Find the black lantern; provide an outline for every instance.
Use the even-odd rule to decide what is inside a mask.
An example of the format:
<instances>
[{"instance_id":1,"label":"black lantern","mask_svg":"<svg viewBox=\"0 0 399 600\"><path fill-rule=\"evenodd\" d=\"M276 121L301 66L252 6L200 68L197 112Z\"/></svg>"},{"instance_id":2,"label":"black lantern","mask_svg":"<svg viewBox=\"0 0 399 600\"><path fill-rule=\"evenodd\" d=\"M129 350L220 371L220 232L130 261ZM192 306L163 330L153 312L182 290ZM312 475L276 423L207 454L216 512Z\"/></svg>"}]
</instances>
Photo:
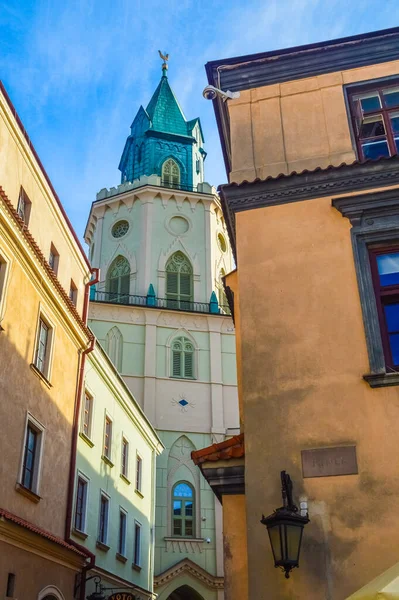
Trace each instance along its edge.
<instances>
[{"instance_id":1,"label":"black lantern","mask_svg":"<svg viewBox=\"0 0 399 600\"><path fill-rule=\"evenodd\" d=\"M96 588L94 592L92 592L88 597L87 595L87 600L106 600L101 582L101 578L97 576L95 576L87 579L86 581L93 578L95 581Z\"/></svg>"},{"instance_id":2,"label":"black lantern","mask_svg":"<svg viewBox=\"0 0 399 600\"><path fill-rule=\"evenodd\" d=\"M283 506L275 510L273 514L267 517L263 515L261 521L267 528L274 557L275 567L280 567L285 573L285 577L289 579L289 574L292 569L299 566L299 560L302 538L303 528L309 521L308 515L303 516L299 514L297 506L293 503L292 494L292 482L290 477L285 471L281 471L281 475Z\"/></svg>"}]
</instances>

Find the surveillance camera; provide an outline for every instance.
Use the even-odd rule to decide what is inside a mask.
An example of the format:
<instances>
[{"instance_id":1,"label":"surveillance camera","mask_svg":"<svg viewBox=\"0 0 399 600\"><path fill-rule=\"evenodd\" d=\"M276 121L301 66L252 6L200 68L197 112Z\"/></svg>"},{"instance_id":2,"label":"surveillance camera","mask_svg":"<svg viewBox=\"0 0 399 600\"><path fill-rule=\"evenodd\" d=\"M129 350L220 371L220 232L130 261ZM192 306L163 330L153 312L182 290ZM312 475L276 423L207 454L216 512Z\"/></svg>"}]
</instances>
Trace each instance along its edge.
<instances>
[{"instance_id":1,"label":"surveillance camera","mask_svg":"<svg viewBox=\"0 0 399 600\"><path fill-rule=\"evenodd\" d=\"M211 543L211 537L210 539L209 537L205 539L206 543L209 544Z\"/></svg>"},{"instance_id":2,"label":"surveillance camera","mask_svg":"<svg viewBox=\"0 0 399 600\"><path fill-rule=\"evenodd\" d=\"M240 92L232 92L228 90L226 92L215 87L211 85L207 85L203 91L203 97L208 100L214 100L219 96L224 102L228 99L232 99L240 97Z\"/></svg>"}]
</instances>

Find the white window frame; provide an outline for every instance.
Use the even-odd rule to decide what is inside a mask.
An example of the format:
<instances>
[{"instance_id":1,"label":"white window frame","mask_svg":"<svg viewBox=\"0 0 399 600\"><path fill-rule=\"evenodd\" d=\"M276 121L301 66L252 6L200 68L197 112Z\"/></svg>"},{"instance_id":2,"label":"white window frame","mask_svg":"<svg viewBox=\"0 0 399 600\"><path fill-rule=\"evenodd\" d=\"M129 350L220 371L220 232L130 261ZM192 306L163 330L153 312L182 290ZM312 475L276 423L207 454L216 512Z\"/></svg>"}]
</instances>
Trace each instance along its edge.
<instances>
[{"instance_id":1,"label":"white window frame","mask_svg":"<svg viewBox=\"0 0 399 600\"><path fill-rule=\"evenodd\" d=\"M127 436L122 432L121 443L121 464L120 473L125 479L129 480L130 460L130 442ZM123 469L123 450L124 440L127 444L127 458L126 471L124 474Z\"/></svg>"},{"instance_id":2,"label":"white window frame","mask_svg":"<svg viewBox=\"0 0 399 600\"><path fill-rule=\"evenodd\" d=\"M106 410L105 412L104 419L103 434L103 438L102 455L107 461L112 462L112 455L113 433L113 420L112 418ZM106 424L107 420L109 420L111 424L110 436L109 443L109 449L108 454L105 454L105 448L106 428Z\"/></svg>"},{"instance_id":3,"label":"white window frame","mask_svg":"<svg viewBox=\"0 0 399 600\"><path fill-rule=\"evenodd\" d=\"M117 551L120 556L126 557L127 539L128 517L128 511L121 506L119 506L119 519L118 536L118 540ZM121 546L120 541L121 543L120 534L120 517L122 513L125 515L125 524L124 531L123 546L121 549Z\"/></svg>"},{"instance_id":4,"label":"white window frame","mask_svg":"<svg viewBox=\"0 0 399 600\"><path fill-rule=\"evenodd\" d=\"M9 277L11 262L10 258L7 255L1 248L0 250L0 326L4 316L8 284L9 282Z\"/></svg>"},{"instance_id":5,"label":"white window frame","mask_svg":"<svg viewBox=\"0 0 399 600\"><path fill-rule=\"evenodd\" d=\"M51 381L51 375L53 358L56 327L53 322L48 316L48 315L41 305L39 307L39 312L37 320L36 331L32 364L35 368L47 381ZM36 364L37 354L37 349L39 341L40 331L40 322L42 321L47 325L48 329L45 358L44 370L42 372Z\"/></svg>"},{"instance_id":6,"label":"white window frame","mask_svg":"<svg viewBox=\"0 0 399 600\"><path fill-rule=\"evenodd\" d=\"M38 496L40 495L40 489L42 470L45 436L45 426L39 421L27 410L25 421L20 466L18 480L19 485L24 489L26 489ZM25 448L27 437L28 425L29 425L38 432L37 445L34 462L33 480L31 488L26 488L23 483L24 462L25 454Z\"/></svg>"},{"instance_id":7,"label":"white window frame","mask_svg":"<svg viewBox=\"0 0 399 600\"><path fill-rule=\"evenodd\" d=\"M97 542L106 546L108 546L109 534L109 525L110 513L111 501L110 497L104 490L100 489L99 513L98 514L98 527ZM102 498L105 498L107 501L107 510L105 526L105 540L101 540L99 536L100 535L101 521L101 514Z\"/></svg>"},{"instance_id":8,"label":"white window frame","mask_svg":"<svg viewBox=\"0 0 399 600\"><path fill-rule=\"evenodd\" d=\"M94 395L89 387L85 384L83 392L81 412L81 422L80 433L88 440L92 441L93 424L94 404ZM89 420L89 425L88 429L89 429L88 433L85 433L84 428L85 407L86 393L91 399L91 410Z\"/></svg>"},{"instance_id":9,"label":"white window frame","mask_svg":"<svg viewBox=\"0 0 399 600\"><path fill-rule=\"evenodd\" d=\"M137 450L136 453L135 474L135 491L139 492L140 494L144 493L142 491L143 467L143 459L141 455ZM138 464L141 464L140 469L138 469Z\"/></svg>"},{"instance_id":10,"label":"white window frame","mask_svg":"<svg viewBox=\"0 0 399 600\"><path fill-rule=\"evenodd\" d=\"M87 533L87 518L88 502L90 487L90 480L81 470L77 470L75 486L74 504L73 523L73 530L82 533ZM78 485L79 478L86 482L87 487L86 492L85 502L83 516L83 529L77 529L75 525L76 521L77 496Z\"/></svg>"},{"instance_id":11,"label":"white window frame","mask_svg":"<svg viewBox=\"0 0 399 600\"><path fill-rule=\"evenodd\" d=\"M142 524L138 521L135 518L134 523L134 537L133 560L133 564L138 567L141 567L141 560L142 538ZM138 529L140 532L139 537L138 552L136 557L137 531Z\"/></svg>"}]
</instances>

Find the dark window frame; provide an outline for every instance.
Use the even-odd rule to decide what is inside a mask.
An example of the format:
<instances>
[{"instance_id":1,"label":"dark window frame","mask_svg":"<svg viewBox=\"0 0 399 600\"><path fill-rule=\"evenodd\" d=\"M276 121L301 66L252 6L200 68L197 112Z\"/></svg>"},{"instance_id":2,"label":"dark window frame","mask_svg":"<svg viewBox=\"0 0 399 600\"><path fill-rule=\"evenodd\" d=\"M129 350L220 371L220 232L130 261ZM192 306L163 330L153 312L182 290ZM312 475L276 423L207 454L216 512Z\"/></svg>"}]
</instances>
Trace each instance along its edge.
<instances>
[{"instance_id":1,"label":"dark window frame","mask_svg":"<svg viewBox=\"0 0 399 600\"><path fill-rule=\"evenodd\" d=\"M40 451L40 442L39 437L41 432L28 420L26 429L24 449L24 454L21 480L22 484L25 488L35 492L35 480L37 479L38 459L38 455ZM30 447L30 434L32 434L34 438L33 451Z\"/></svg>"},{"instance_id":2,"label":"dark window frame","mask_svg":"<svg viewBox=\"0 0 399 600\"><path fill-rule=\"evenodd\" d=\"M83 404L82 427L82 432L87 438L91 439L92 422L93 408L93 397L86 389L84 392Z\"/></svg>"},{"instance_id":3,"label":"dark window frame","mask_svg":"<svg viewBox=\"0 0 399 600\"><path fill-rule=\"evenodd\" d=\"M122 443L121 464L121 474L126 478L128 478L129 466L129 442L124 435L123 437L122 435Z\"/></svg>"},{"instance_id":4,"label":"dark window frame","mask_svg":"<svg viewBox=\"0 0 399 600\"><path fill-rule=\"evenodd\" d=\"M126 556L126 545L127 523L127 513L124 509L120 508L119 513L119 520L118 543L118 553L122 556Z\"/></svg>"},{"instance_id":5,"label":"dark window frame","mask_svg":"<svg viewBox=\"0 0 399 600\"><path fill-rule=\"evenodd\" d=\"M23 221L26 227L28 227L30 218L32 203L23 187L21 185L18 198L17 209L18 214Z\"/></svg>"},{"instance_id":6,"label":"dark window frame","mask_svg":"<svg viewBox=\"0 0 399 600\"><path fill-rule=\"evenodd\" d=\"M110 497L102 491L100 493L100 505L99 516L98 541L102 544L107 545L108 539L109 521Z\"/></svg>"},{"instance_id":7,"label":"dark window frame","mask_svg":"<svg viewBox=\"0 0 399 600\"><path fill-rule=\"evenodd\" d=\"M399 104L391 107L387 107L383 91L391 87L399 87L399 78L385 78L363 83L346 86L346 90L352 131L356 147L358 160L367 160L364 155L362 144L366 140L370 141L387 140L390 156L399 154L395 141L389 117L389 114L393 112L399 112ZM371 117L381 115L385 130L385 135L375 136L368 138L359 138L359 126L362 118ZM379 109L372 110L359 113L359 110L353 97L360 94L374 91L379 94L381 105Z\"/></svg>"},{"instance_id":8,"label":"dark window frame","mask_svg":"<svg viewBox=\"0 0 399 600\"><path fill-rule=\"evenodd\" d=\"M134 547L133 564L138 567L141 566L141 540L142 526L139 522L135 520L134 523Z\"/></svg>"},{"instance_id":9,"label":"dark window frame","mask_svg":"<svg viewBox=\"0 0 399 600\"><path fill-rule=\"evenodd\" d=\"M74 527L77 531L84 533L86 528L87 494L88 496L88 481L83 477L79 474L77 479L76 492L75 510Z\"/></svg>"},{"instance_id":10,"label":"dark window frame","mask_svg":"<svg viewBox=\"0 0 399 600\"><path fill-rule=\"evenodd\" d=\"M368 247L370 260L371 272L378 314L382 343L385 359L387 369L394 371L399 369L399 363L395 364L393 359L389 337L388 328L384 311L384 306L393 303L399 303L399 285L381 286L377 263L377 256L395 253L399 253L399 245L372 245Z\"/></svg>"}]
</instances>

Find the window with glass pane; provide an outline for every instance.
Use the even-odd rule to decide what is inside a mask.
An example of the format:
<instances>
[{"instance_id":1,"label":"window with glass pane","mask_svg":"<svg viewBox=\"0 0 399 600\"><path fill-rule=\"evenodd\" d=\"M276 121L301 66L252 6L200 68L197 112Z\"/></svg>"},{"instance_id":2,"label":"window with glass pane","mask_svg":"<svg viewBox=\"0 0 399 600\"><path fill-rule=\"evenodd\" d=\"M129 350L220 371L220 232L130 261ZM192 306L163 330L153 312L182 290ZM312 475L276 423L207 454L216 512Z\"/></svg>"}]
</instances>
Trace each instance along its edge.
<instances>
[{"instance_id":1,"label":"window with glass pane","mask_svg":"<svg viewBox=\"0 0 399 600\"><path fill-rule=\"evenodd\" d=\"M128 301L130 289L130 265L127 259L120 255L113 261L108 270L106 280L106 295L105 300L109 300L113 302L127 303Z\"/></svg>"},{"instance_id":2,"label":"window with glass pane","mask_svg":"<svg viewBox=\"0 0 399 600\"><path fill-rule=\"evenodd\" d=\"M110 418L106 416L105 420L104 439L104 456L108 458L110 458L111 454L112 432L112 422Z\"/></svg>"},{"instance_id":3,"label":"window with glass pane","mask_svg":"<svg viewBox=\"0 0 399 600\"><path fill-rule=\"evenodd\" d=\"M174 187L179 187L180 183L180 169L178 165L174 160L170 158L163 163L162 170L162 185L173 188Z\"/></svg>"},{"instance_id":4,"label":"window with glass pane","mask_svg":"<svg viewBox=\"0 0 399 600\"><path fill-rule=\"evenodd\" d=\"M83 421L83 432L89 439L91 435L92 408L93 398L86 390L85 392L84 400Z\"/></svg>"},{"instance_id":5,"label":"window with glass pane","mask_svg":"<svg viewBox=\"0 0 399 600\"><path fill-rule=\"evenodd\" d=\"M36 476L35 472L38 466L37 456L37 452L39 433L29 422L28 424L26 433L22 477L22 483L25 488L32 490L34 489L34 481Z\"/></svg>"},{"instance_id":6,"label":"window with glass pane","mask_svg":"<svg viewBox=\"0 0 399 600\"><path fill-rule=\"evenodd\" d=\"M45 375L47 374L49 343L49 333L50 329L46 322L41 318L39 320L39 327L36 345L35 359L34 363L36 367L39 371Z\"/></svg>"},{"instance_id":7,"label":"window with glass pane","mask_svg":"<svg viewBox=\"0 0 399 600\"><path fill-rule=\"evenodd\" d=\"M172 309L193 310L192 302L193 286L193 273L191 264L187 258L182 252L178 251L170 258L166 266L166 289L167 307Z\"/></svg>"},{"instance_id":8,"label":"window with glass pane","mask_svg":"<svg viewBox=\"0 0 399 600\"><path fill-rule=\"evenodd\" d=\"M395 248L370 249L370 256L374 287L380 324L381 336L383 344L386 365L388 369L396 370L399 365L399 247Z\"/></svg>"},{"instance_id":9,"label":"window with glass pane","mask_svg":"<svg viewBox=\"0 0 399 600\"><path fill-rule=\"evenodd\" d=\"M124 438L122 438L122 457L121 472L126 478L128 475L128 463L129 445L128 441Z\"/></svg>"},{"instance_id":10,"label":"window with glass pane","mask_svg":"<svg viewBox=\"0 0 399 600\"><path fill-rule=\"evenodd\" d=\"M172 370L171 377L178 377L190 379L194 378L194 347L191 341L184 337L179 337L174 340L172 344Z\"/></svg>"},{"instance_id":11,"label":"window with glass pane","mask_svg":"<svg viewBox=\"0 0 399 600\"><path fill-rule=\"evenodd\" d=\"M140 566L141 556L141 526L139 523L135 521L134 538L134 553L133 562L136 566Z\"/></svg>"},{"instance_id":12,"label":"window with glass pane","mask_svg":"<svg viewBox=\"0 0 399 600\"><path fill-rule=\"evenodd\" d=\"M108 525L109 503L109 498L105 494L101 494L100 501L99 529L98 541L104 544L108 543L107 542L108 534Z\"/></svg>"},{"instance_id":13,"label":"window with glass pane","mask_svg":"<svg viewBox=\"0 0 399 600\"><path fill-rule=\"evenodd\" d=\"M142 482L142 458L138 455L136 455L136 490L141 492Z\"/></svg>"},{"instance_id":14,"label":"window with glass pane","mask_svg":"<svg viewBox=\"0 0 399 600\"><path fill-rule=\"evenodd\" d=\"M58 270L59 259L59 255L54 245L55 244L51 244L49 256L49 264L53 271L57 274Z\"/></svg>"},{"instance_id":15,"label":"window with glass pane","mask_svg":"<svg viewBox=\"0 0 399 600\"><path fill-rule=\"evenodd\" d=\"M86 509L87 499L87 493L88 483L83 477L79 476L78 478L76 492L75 517L74 525L77 530L84 532L85 530Z\"/></svg>"},{"instance_id":16,"label":"window with glass pane","mask_svg":"<svg viewBox=\"0 0 399 600\"><path fill-rule=\"evenodd\" d=\"M194 505L194 491L192 486L186 482L179 482L173 487L172 496L172 532L173 536L192 537L194 536L194 520L195 516Z\"/></svg>"},{"instance_id":17,"label":"window with glass pane","mask_svg":"<svg viewBox=\"0 0 399 600\"><path fill-rule=\"evenodd\" d=\"M354 88L350 90L349 95L353 128L355 135L360 159L376 159L382 157L387 157L398 153L399 149L399 82L386 82L380 84L364 86L360 88Z\"/></svg>"},{"instance_id":18,"label":"window with glass pane","mask_svg":"<svg viewBox=\"0 0 399 600\"><path fill-rule=\"evenodd\" d=\"M125 556L126 548L126 533L127 519L127 515L125 511L124 510L120 510L119 528L118 547L118 553L123 556Z\"/></svg>"},{"instance_id":19,"label":"window with glass pane","mask_svg":"<svg viewBox=\"0 0 399 600\"><path fill-rule=\"evenodd\" d=\"M22 186L21 186L18 200L17 209L18 214L24 222L27 227L29 222L31 207L31 202Z\"/></svg>"}]
</instances>

